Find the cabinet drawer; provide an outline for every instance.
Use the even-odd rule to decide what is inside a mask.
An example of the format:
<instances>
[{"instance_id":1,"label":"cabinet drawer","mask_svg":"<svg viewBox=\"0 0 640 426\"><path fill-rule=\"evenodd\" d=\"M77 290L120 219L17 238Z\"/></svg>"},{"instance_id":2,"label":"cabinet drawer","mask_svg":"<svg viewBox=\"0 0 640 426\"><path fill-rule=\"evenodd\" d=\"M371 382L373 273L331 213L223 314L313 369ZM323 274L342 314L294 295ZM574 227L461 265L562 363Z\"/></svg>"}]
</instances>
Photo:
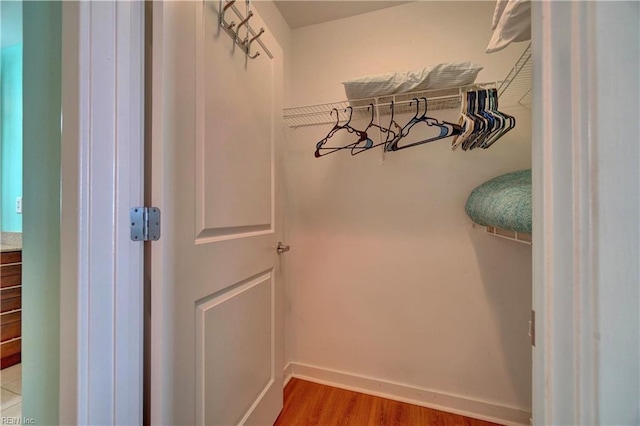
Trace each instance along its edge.
<instances>
[{"instance_id":1,"label":"cabinet drawer","mask_svg":"<svg viewBox=\"0 0 640 426\"><path fill-rule=\"evenodd\" d=\"M13 365L17 364L21 362L21 339L17 339L15 340L3 343L0 346L0 352L1 356L0 364L0 368L6 368Z\"/></svg>"},{"instance_id":2,"label":"cabinet drawer","mask_svg":"<svg viewBox=\"0 0 640 426\"><path fill-rule=\"evenodd\" d=\"M16 310L21 308L21 287L15 287L11 288L0 290L0 313Z\"/></svg>"},{"instance_id":3,"label":"cabinet drawer","mask_svg":"<svg viewBox=\"0 0 640 426\"><path fill-rule=\"evenodd\" d=\"M21 284L22 264L10 264L8 265L0 265L0 288L12 287Z\"/></svg>"},{"instance_id":4,"label":"cabinet drawer","mask_svg":"<svg viewBox=\"0 0 640 426\"><path fill-rule=\"evenodd\" d=\"M11 252L1 252L0 255L0 264L3 264L21 263L22 259L22 252L20 251L13 251Z\"/></svg>"},{"instance_id":5,"label":"cabinet drawer","mask_svg":"<svg viewBox=\"0 0 640 426\"><path fill-rule=\"evenodd\" d=\"M0 315L0 341L3 342L14 339L21 336L21 311L12 312Z\"/></svg>"}]
</instances>

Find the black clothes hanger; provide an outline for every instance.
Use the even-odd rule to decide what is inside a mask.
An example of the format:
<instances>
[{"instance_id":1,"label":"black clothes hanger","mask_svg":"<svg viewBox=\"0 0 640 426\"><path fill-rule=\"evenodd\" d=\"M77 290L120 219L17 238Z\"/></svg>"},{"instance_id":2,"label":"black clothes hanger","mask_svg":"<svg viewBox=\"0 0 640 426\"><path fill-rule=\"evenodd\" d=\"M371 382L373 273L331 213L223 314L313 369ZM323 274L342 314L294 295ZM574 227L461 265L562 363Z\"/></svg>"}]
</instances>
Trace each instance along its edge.
<instances>
[{"instance_id":1,"label":"black clothes hanger","mask_svg":"<svg viewBox=\"0 0 640 426\"><path fill-rule=\"evenodd\" d=\"M412 102L408 105L411 105L414 101L416 105L416 111L414 115L400 130L396 137L386 144L385 149L387 151L393 151L397 150L397 145L400 139L404 137L409 134L410 129L416 124L421 121L422 115L421 117L419 112L420 106L420 100L417 98L413 98ZM426 115L426 108L425 113Z\"/></svg>"},{"instance_id":2,"label":"black clothes hanger","mask_svg":"<svg viewBox=\"0 0 640 426\"><path fill-rule=\"evenodd\" d=\"M334 126L325 137L316 144L316 149L314 156L317 158L345 149L350 149L365 141L364 147L374 143L368 137L366 132L355 129L350 124L353 113L353 108L349 106L345 111L349 111L349 117L346 123L342 125L339 124L339 111L335 108L332 109L332 113L335 111L337 118L336 124ZM336 133L342 129L346 130L350 133L355 133L358 137L357 141L347 145L339 147L326 147L324 146L330 138L332 138Z\"/></svg>"},{"instance_id":3,"label":"black clothes hanger","mask_svg":"<svg viewBox=\"0 0 640 426\"><path fill-rule=\"evenodd\" d=\"M462 97L461 104L461 113L460 118L458 124L462 126L462 133L453 137L452 141L452 150L456 149L460 146L471 136L475 122L473 120L468 114L468 109L469 97L468 92Z\"/></svg>"},{"instance_id":4,"label":"black clothes hanger","mask_svg":"<svg viewBox=\"0 0 640 426\"><path fill-rule=\"evenodd\" d=\"M477 91L467 91L468 106L466 115L474 122L472 134L462 143L462 149L466 151L474 148L477 140L484 134L488 126L488 120L478 114Z\"/></svg>"},{"instance_id":5,"label":"black clothes hanger","mask_svg":"<svg viewBox=\"0 0 640 426\"><path fill-rule=\"evenodd\" d=\"M463 129L460 125L444 121L439 121L426 115L428 109L427 98L422 96L421 100L424 100L425 107L422 115L419 115L419 106L420 100L413 98L416 102L416 113L412 119L402 128L400 135L390 142L387 146L387 151L395 151L423 144L460 134ZM427 139L401 146L398 146L398 142L409 134L411 128L420 122L424 122L429 126L434 126L439 128L441 134Z\"/></svg>"},{"instance_id":6,"label":"black clothes hanger","mask_svg":"<svg viewBox=\"0 0 640 426\"><path fill-rule=\"evenodd\" d=\"M336 114L336 123L332 129L328 132L327 136L320 141L316 144L317 147L323 145L326 141L328 139L337 131L343 128L344 127L339 124L340 119L339 116L339 111L335 108L334 107L330 113L331 116L334 111Z\"/></svg>"},{"instance_id":7,"label":"black clothes hanger","mask_svg":"<svg viewBox=\"0 0 640 426\"><path fill-rule=\"evenodd\" d=\"M394 118L395 112L395 104L393 99L390 104L390 112L391 116L388 128L390 129L390 133L388 133L385 142L385 146L384 151L392 151L389 148L390 144L400 136L402 132L402 126L400 126ZM391 130L392 128L396 131ZM394 135L391 137L389 136Z\"/></svg>"},{"instance_id":8,"label":"black clothes hanger","mask_svg":"<svg viewBox=\"0 0 640 426\"><path fill-rule=\"evenodd\" d=\"M427 98L425 97L420 98L423 99L425 104L425 109L423 114L422 119L426 121L428 120L428 125L435 125L448 130L447 137L442 134L437 138L442 138L459 135L463 130L462 126L458 124L449 122L444 120L439 122L437 119L426 117L427 109ZM429 142L432 140L426 140L419 143L424 143ZM433 139L434 140L438 139Z\"/></svg>"},{"instance_id":9,"label":"black clothes hanger","mask_svg":"<svg viewBox=\"0 0 640 426\"><path fill-rule=\"evenodd\" d=\"M498 111L495 107L495 97L491 90L484 90L479 93L481 106L483 110L482 114L491 118L494 120L494 125L477 146L484 149L488 148L487 143L506 128L508 124L508 118ZM497 91L495 91L495 95L497 95Z\"/></svg>"},{"instance_id":10,"label":"black clothes hanger","mask_svg":"<svg viewBox=\"0 0 640 426\"><path fill-rule=\"evenodd\" d=\"M494 90L497 97L497 90L493 89L490 90L485 90L486 102L487 106L486 111L496 120L496 124L492 132L488 135L486 139L483 143L482 147L485 148L485 144L495 136L499 132L506 127L507 123L507 118L498 111L495 107L494 94Z\"/></svg>"},{"instance_id":11,"label":"black clothes hanger","mask_svg":"<svg viewBox=\"0 0 640 426\"><path fill-rule=\"evenodd\" d=\"M427 110L427 99L424 97L419 98L421 99L415 98L412 100L416 102L416 112L413 118L402 128L401 135L402 137L406 137L409 133L411 128L417 124L421 122L427 123L427 125L431 126L435 125L440 126L442 125L435 119L426 116ZM420 100L424 100L425 106L424 112L420 116L419 112L420 106Z\"/></svg>"},{"instance_id":12,"label":"black clothes hanger","mask_svg":"<svg viewBox=\"0 0 640 426\"><path fill-rule=\"evenodd\" d=\"M487 104L487 90L477 90L476 92L477 106L475 114L482 120L483 120L484 128L476 137L473 143L471 144L470 149L474 149L483 146L483 144L498 128L499 123L493 115L488 111Z\"/></svg>"},{"instance_id":13,"label":"black clothes hanger","mask_svg":"<svg viewBox=\"0 0 640 426\"><path fill-rule=\"evenodd\" d=\"M482 147L486 149L490 147L494 143L508 132L514 128L516 124L516 119L512 116L498 110L498 96L497 89L494 88L489 91L489 96L492 103L492 111L500 116L504 117L505 121L505 125L501 130L491 137L484 143Z\"/></svg>"},{"instance_id":14,"label":"black clothes hanger","mask_svg":"<svg viewBox=\"0 0 640 426\"><path fill-rule=\"evenodd\" d=\"M373 127L378 128L382 133L386 133L385 141L375 144L370 144L363 146L359 146L357 145L352 148L351 153L352 155L356 155L373 148L382 145L386 145L390 140L394 139L398 135L389 127L395 122L393 116L393 107L391 113L391 120L388 128L384 127L374 123L375 108L372 102L367 109L371 111L371 119L369 124L365 130L365 132L369 132L369 129ZM393 136L390 138L391 134Z\"/></svg>"},{"instance_id":15,"label":"black clothes hanger","mask_svg":"<svg viewBox=\"0 0 640 426\"><path fill-rule=\"evenodd\" d=\"M467 95L467 105L466 116L470 118L472 123L471 129L471 133L465 140L462 144L462 149L466 151L470 149L477 138L479 134L484 128L484 122L479 117L475 115L476 103L476 91L468 91L466 95Z\"/></svg>"},{"instance_id":16,"label":"black clothes hanger","mask_svg":"<svg viewBox=\"0 0 640 426\"><path fill-rule=\"evenodd\" d=\"M469 123L472 130L470 135L462 141L462 150L468 150L479 148L487 149L505 134L515 127L515 117L512 116L498 110L498 98L497 89L494 88L487 90L468 91L466 95L467 103L467 109L461 114L469 119L464 121Z\"/></svg>"}]
</instances>

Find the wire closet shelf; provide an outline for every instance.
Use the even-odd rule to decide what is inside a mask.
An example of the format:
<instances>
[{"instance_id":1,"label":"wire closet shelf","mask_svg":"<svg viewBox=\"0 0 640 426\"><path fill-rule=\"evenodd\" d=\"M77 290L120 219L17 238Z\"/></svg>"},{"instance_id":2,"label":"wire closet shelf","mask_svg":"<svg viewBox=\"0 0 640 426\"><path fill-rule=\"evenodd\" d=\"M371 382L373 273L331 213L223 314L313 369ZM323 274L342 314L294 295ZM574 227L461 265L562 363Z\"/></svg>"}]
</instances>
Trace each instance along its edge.
<instances>
[{"instance_id":1,"label":"wire closet shelf","mask_svg":"<svg viewBox=\"0 0 640 426\"><path fill-rule=\"evenodd\" d=\"M336 102L287 108L283 110L284 121L287 126L293 128L323 124L333 123L337 120L330 114L334 109L338 111L340 121L347 120L351 113L346 110L351 106L353 110L352 116L354 119L371 117L370 108L373 104L377 117L390 114L390 107L393 102L395 114L415 112L415 107L412 103L414 98L427 98L427 111L434 111L460 108L462 96L468 90L496 87L498 91L501 108L518 105L527 107L531 106L531 78L532 74L531 59L531 45L529 45L520 57L505 79L501 81L485 83L475 83L471 85L383 96L373 98L354 100L345 100Z\"/></svg>"}]
</instances>

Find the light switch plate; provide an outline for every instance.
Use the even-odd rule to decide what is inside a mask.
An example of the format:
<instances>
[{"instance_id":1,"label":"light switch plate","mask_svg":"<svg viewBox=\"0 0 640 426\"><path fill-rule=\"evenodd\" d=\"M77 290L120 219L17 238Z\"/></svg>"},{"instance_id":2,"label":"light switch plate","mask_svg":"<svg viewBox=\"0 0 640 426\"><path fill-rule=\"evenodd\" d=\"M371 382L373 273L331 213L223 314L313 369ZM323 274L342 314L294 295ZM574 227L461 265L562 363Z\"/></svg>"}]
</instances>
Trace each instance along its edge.
<instances>
[{"instance_id":1,"label":"light switch plate","mask_svg":"<svg viewBox=\"0 0 640 426\"><path fill-rule=\"evenodd\" d=\"M22 197L20 196L16 198L16 213L18 214L22 214Z\"/></svg>"}]
</instances>

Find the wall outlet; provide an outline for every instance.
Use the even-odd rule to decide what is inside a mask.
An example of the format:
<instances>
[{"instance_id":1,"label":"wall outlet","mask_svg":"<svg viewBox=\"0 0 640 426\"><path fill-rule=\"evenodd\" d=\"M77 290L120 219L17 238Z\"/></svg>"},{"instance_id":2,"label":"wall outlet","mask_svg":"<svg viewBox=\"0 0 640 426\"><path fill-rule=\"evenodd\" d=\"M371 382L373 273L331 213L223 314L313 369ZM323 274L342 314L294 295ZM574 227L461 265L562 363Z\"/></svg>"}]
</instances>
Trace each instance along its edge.
<instances>
[{"instance_id":1,"label":"wall outlet","mask_svg":"<svg viewBox=\"0 0 640 426\"><path fill-rule=\"evenodd\" d=\"M16 213L21 214L22 214L22 197L20 196L16 198Z\"/></svg>"}]
</instances>

